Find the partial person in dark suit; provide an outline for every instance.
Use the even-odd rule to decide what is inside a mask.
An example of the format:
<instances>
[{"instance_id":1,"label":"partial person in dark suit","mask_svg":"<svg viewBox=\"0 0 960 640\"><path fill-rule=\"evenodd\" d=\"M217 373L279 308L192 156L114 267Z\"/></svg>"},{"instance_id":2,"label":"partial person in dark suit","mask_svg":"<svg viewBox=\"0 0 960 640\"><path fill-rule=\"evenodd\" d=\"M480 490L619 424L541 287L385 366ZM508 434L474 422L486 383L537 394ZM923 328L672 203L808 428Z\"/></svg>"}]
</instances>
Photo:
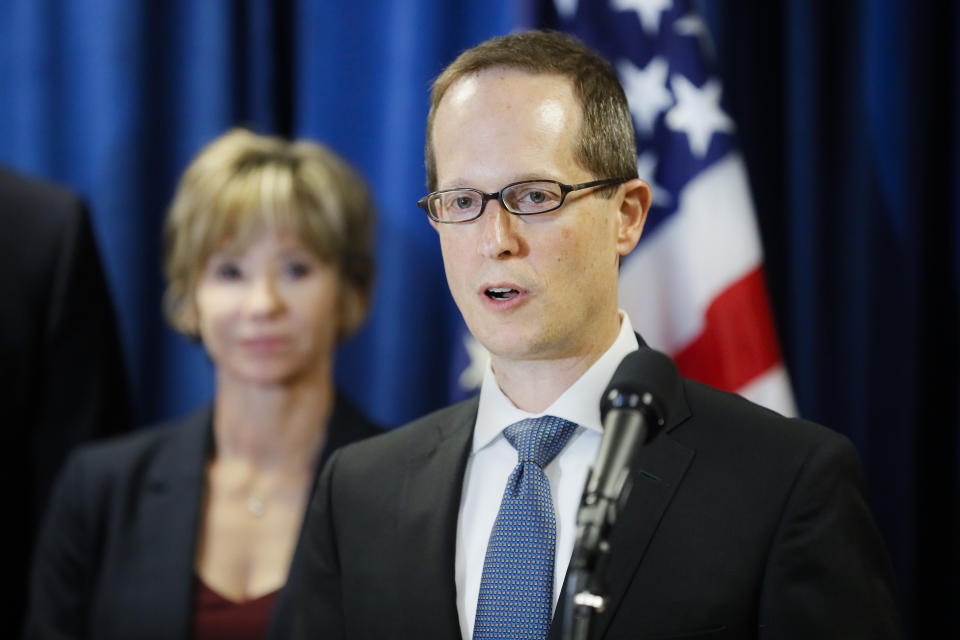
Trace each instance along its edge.
<instances>
[{"instance_id":1,"label":"partial person in dark suit","mask_svg":"<svg viewBox=\"0 0 960 640\"><path fill-rule=\"evenodd\" d=\"M214 365L216 385L213 403L196 414L110 442L81 449L69 458L52 498L35 559L27 633L29 638L263 638L275 595L285 581L306 506L322 463L336 447L380 431L335 390L332 374L336 347L365 318L372 281L371 231L373 202L361 178L330 150L309 141L292 142L233 129L200 151L181 179L166 222L167 317L175 328L201 340Z\"/></svg>"},{"instance_id":2,"label":"partial person in dark suit","mask_svg":"<svg viewBox=\"0 0 960 640\"><path fill-rule=\"evenodd\" d=\"M600 397L625 354L647 348L617 304L618 262L638 243L652 195L637 173L632 121L623 91L609 63L567 35L534 31L493 39L463 53L434 82L427 126L426 163L429 193L421 202L438 234L450 290L471 332L492 356L478 397L435 413L392 432L337 452L325 469L310 508L283 604L295 639L475 638L559 638L579 499L601 440ZM659 381L668 420L662 433L644 448L632 468L634 486L611 534L606 610L595 620L593 638L881 639L901 637L890 562L869 510L856 454L847 439L821 426L781 416L730 394L682 378L674 371Z\"/></svg>"},{"instance_id":3,"label":"partial person in dark suit","mask_svg":"<svg viewBox=\"0 0 960 640\"><path fill-rule=\"evenodd\" d=\"M62 187L0 168L0 362L0 404L4 412L4 447L9 455L4 467L5 485L11 487L7 553L13 568L6 580L13 619L4 626L18 634L26 606L27 579L34 542L53 481L68 452L79 443L126 430L129 424L128 392L112 306L86 208L78 196Z\"/></svg>"}]
</instances>

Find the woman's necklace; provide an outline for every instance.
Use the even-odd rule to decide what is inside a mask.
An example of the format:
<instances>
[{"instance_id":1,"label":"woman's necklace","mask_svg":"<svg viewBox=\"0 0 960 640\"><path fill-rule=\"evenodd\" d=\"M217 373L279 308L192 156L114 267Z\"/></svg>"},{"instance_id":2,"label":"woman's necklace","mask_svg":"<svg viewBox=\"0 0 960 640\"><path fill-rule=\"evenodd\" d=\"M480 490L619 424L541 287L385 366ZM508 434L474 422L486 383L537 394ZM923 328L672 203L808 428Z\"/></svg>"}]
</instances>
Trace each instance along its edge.
<instances>
[{"instance_id":1,"label":"woman's necklace","mask_svg":"<svg viewBox=\"0 0 960 640\"><path fill-rule=\"evenodd\" d=\"M269 501L284 507L301 499L310 486L309 480L302 484L294 479L274 479L270 482L262 482L257 486L249 488L246 502L247 510L251 515L258 518L264 516Z\"/></svg>"},{"instance_id":2,"label":"woman's necklace","mask_svg":"<svg viewBox=\"0 0 960 640\"><path fill-rule=\"evenodd\" d=\"M264 514L266 505L264 499L255 494L251 494L247 503L247 508L250 514L256 517L260 517Z\"/></svg>"}]
</instances>

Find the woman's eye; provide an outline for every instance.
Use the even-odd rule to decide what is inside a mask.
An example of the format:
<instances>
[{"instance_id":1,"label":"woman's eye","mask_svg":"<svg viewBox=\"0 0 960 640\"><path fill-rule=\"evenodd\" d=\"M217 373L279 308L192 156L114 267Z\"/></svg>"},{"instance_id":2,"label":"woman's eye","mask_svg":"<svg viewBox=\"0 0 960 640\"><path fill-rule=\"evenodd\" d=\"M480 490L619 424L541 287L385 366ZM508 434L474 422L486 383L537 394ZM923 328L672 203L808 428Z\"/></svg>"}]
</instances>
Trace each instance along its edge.
<instances>
[{"instance_id":1,"label":"woman's eye","mask_svg":"<svg viewBox=\"0 0 960 640\"><path fill-rule=\"evenodd\" d=\"M286 264L284 268L286 275L292 278L297 279L304 277L310 273L311 267L307 262L295 261Z\"/></svg>"},{"instance_id":2,"label":"woman's eye","mask_svg":"<svg viewBox=\"0 0 960 640\"><path fill-rule=\"evenodd\" d=\"M542 203L547 200L547 195L542 191L532 191L526 196L531 202L537 204Z\"/></svg>"},{"instance_id":3,"label":"woman's eye","mask_svg":"<svg viewBox=\"0 0 960 640\"><path fill-rule=\"evenodd\" d=\"M242 277L242 273L240 269L236 264L229 262L224 262L217 266L215 273L218 278L224 280L237 280Z\"/></svg>"}]
</instances>

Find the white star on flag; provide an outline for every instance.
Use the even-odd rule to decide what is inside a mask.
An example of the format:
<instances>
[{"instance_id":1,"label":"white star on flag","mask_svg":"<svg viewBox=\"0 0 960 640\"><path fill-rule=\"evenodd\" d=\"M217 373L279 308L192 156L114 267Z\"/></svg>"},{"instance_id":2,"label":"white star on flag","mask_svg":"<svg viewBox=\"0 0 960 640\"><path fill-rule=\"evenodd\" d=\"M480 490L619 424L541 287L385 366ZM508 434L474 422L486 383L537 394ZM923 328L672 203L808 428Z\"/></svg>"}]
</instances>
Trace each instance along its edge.
<instances>
[{"instance_id":1,"label":"white star on flag","mask_svg":"<svg viewBox=\"0 0 960 640\"><path fill-rule=\"evenodd\" d=\"M459 384L461 389L465 391L472 391L480 388L482 382L490 359L489 353L470 333L464 335L464 346L470 361L468 367L462 371L458 379Z\"/></svg>"},{"instance_id":2,"label":"white star on flag","mask_svg":"<svg viewBox=\"0 0 960 640\"><path fill-rule=\"evenodd\" d=\"M659 29L661 14L672 6L674 0L611 0L611 7L617 11L636 11L644 30L650 35L656 35Z\"/></svg>"},{"instance_id":3,"label":"white star on flag","mask_svg":"<svg viewBox=\"0 0 960 640\"><path fill-rule=\"evenodd\" d=\"M558 15L564 19L568 20L572 18L576 15L578 4L578 0L554 0L554 5L557 11Z\"/></svg>"},{"instance_id":4,"label":"white star on flag","mask_svg":"<svg viewBox=\"0 0 960 640\"><path fill-rule=\"evenodd\" d=\"M667 86L669 66L665 59L659 56L652 59L644 69L638 69L631 61L624 59L619 61L617 67L631 111L638 127L644 135L652 135L658 115L674 104L674 98Z\"/></svg>"},{"instance_id":5,"label":"white star on flag","mask_svg":"<svg viewBox=\"0 0 960 640\"><path fill-rule=\"evenodd\" d=\"M655 182L654 178L658 161L656 154L652 151L648 150L639 155L637 160L638 176L648 184L651 190L652 196L652 204L660 206L671 206L673 199L671 193L665 188Z\"/></svg>"},{"instance_id":6,"label":"white star on flag","mask_svg":"<svg viewBox=\"0 0 960 640\"><path fill-rule=\"evenodd\" d=\"M699 157L705 157L712 137L715 132L733 132L734 122L722 109L719 104L722 88L720 81L713 77L698 88L683 76L675 73L671 78L671 84L677 103L666 113L666 123L672 129L686 133L692 153Z\"/></svg>"},{"instance_id":7,"label":"white star on flag","mask_svg":"<svg viewBox=\"0 0 960 640\"><path fill-rule=\"evenodd\" d=\"M696 37L701 46L703 52L712 59L714 56L714 47L711 35L706 25L703 20L698 14L693 13L685 16L677 20L674 24L674 31L680 35Z\"/></svg>"}]
</instances>

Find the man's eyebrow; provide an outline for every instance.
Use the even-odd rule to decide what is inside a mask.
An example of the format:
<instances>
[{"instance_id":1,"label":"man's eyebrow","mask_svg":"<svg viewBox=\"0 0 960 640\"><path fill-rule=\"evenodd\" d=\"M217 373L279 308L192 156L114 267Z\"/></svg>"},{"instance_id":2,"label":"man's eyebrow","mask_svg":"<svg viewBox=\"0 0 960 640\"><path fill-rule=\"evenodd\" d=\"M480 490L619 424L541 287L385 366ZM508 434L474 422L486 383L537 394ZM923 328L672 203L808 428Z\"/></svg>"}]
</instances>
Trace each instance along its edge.
<instances>
[{"instance_id":1,"label":"man's eyebrow","mask_svg":"<svg viewBox=\"0 0 960 640\"><path fill-rule=\"evenodd\" d=\"M564 182L558 177L551 176L550 172L544 171L545 172L527 173L519 174L511 177L497 187L499 189L511 184L518 182L533 180L553 180L559 182ZM484 191L470 181L457 178L447 181L442 186L438 186L437 191L461 188L472 188Z\"/></svg>"},{"instance_id":2,"label":"man's eyebrow","mask_svg":"<svg viewBox=\"0 0 960 640\"><path fill-rule=\"evenodd\" d=\"M438 184L437 191L459 188L464 188L469 186L469 181L459 178L455 178L457 179L450 180L442 184Z\"/></svg>"}]
</instances>

